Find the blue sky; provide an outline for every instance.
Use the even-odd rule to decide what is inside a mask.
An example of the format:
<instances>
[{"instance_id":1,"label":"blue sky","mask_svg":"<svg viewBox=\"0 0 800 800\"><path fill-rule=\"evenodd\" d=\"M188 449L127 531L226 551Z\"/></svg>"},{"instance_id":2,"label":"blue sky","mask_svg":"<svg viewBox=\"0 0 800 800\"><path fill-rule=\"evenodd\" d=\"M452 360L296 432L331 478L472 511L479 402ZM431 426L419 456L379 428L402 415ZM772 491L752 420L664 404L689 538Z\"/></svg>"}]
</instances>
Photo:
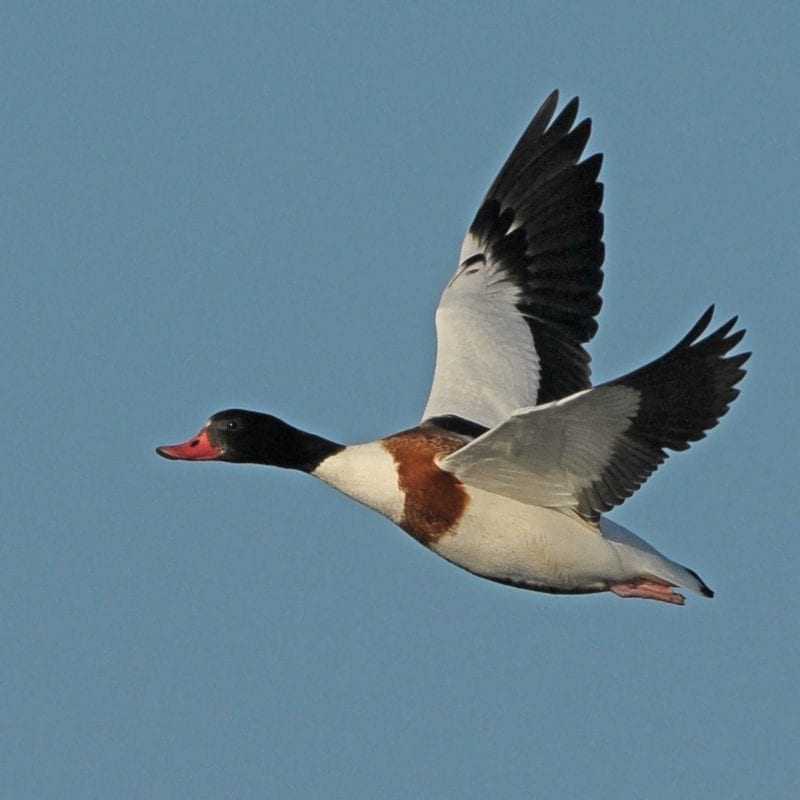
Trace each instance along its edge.
<instances>
[{"instance_id":1,"label":"blue sky","mask_svg":"<svg viewBox=\"0 0 800 800\"><path fill-rule=\"evenodd\" d=\"M11 3L4 15L2 406L4 410L0 616L1 795L14 798L427 797L793 797L798 780L797 522L792 500L798 480L797 344L800 75L797 51L800 13L793 3L457 4L36 4ZM672 459L612 517L701 573L718 594L712 602L692 596L683 609L610 596L552 597L491 585L438 560L378 516L301 475L252 467L168 463L152 448L193 435L210 413L232 405L266 410L339 441L363 441L415 424L427 397L434 353L433 312L477 203L533 112L554 86L595 120L588 152L605 152L606 279L600 331L591 347L596 380L613 378L673 346L712 301L723 319L738 312L754 353L741 397L709 439Z\"/></svg>"}]
</instances>

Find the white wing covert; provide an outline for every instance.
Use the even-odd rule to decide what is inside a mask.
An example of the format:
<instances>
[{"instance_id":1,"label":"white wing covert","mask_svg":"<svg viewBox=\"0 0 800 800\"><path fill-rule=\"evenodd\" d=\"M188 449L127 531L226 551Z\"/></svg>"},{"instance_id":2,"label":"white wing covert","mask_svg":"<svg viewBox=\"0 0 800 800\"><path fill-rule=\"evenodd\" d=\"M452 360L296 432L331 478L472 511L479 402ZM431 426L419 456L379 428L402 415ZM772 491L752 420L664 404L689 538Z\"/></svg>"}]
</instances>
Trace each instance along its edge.
<instances>
[{"instance_id":1,"label":"white wing covert","mask_svg":"<svg viewBox=\"0 0 800 800\"><path fill-rule=\"evenodd\" d=\"M713 428L739 393L735 386L746 373L742 368L750 353L726 355L744 337L744 330L731 333L735 318L698 342L713 316L713 306L675 347L660 358L628 375L557 401L516 411L509 419L441 460L438 466L455 474L463 483L529 504L571 511L592 522L631 495L667 457L666 449L683 451Z\"/></svg>"},{"instance_id":2,"label":"white wing covert","mask_svg":"<svg viewBox=\"0 0 800 800\"><path fill-rule=\"evenodd\" d=\"M576 97L553 119L559 93L553 92L536 114L487 193L464 240L457 270L444 292L436 313L437 353L433 384L423 418L452 415L489 427L499 424L517 409L562 398L589 386L589 357L582 345L596 333L602 281L603 246L602 185L597 180L602 160L599 154L578 163L591 133L588 118L573 127L579 105Z\"/></svg>"}]
</instances>

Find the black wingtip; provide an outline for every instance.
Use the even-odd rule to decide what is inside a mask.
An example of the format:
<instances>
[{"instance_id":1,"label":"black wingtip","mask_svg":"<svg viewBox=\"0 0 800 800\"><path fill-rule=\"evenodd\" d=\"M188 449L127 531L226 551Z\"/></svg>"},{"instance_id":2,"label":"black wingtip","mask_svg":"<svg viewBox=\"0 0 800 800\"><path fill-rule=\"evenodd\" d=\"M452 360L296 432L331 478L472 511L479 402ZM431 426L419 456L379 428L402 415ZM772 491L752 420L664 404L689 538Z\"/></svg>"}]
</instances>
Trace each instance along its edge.
<instances>
[{"instance_id":1,"label":"black wingtip","mask_svg":"<svg viewBox=\"0 0 800 800\"><path fill-rule=\"evenodd\" d=\"M579 105L579 100L578 96L574 96L564 107L562 111L560 116L562 115L566 117L571 115L573 123L577 115Z\"/></svg>"},{"instance_id":2,"label":"black wingtip","mask_svg":"<svg viewBox=\"0 0 800 800\"><path fill-rule=\"evenodd\" d=\"M528 128L527 132L531 134L541 135L550 123L552 119L558 104L559 94L558 90L554 89L541 105L535 114Z\"/></svg>"},{"instance_id":3,"label":"black wingtip","mask_svg":"<svg viewBox=\"0 0 800 800\"><path fill-rule=\"evenodd\" d=\"M692 328L683 338L676 347L676 349L696 341L707 328L713 317L715 306L713 303L701 316Z\"/></svg>"},{"instance_id":4,"label":"black wingtip","mask_svg":"<svg viewBox=\"0 0 800 800\"><path fill-rule=\"evenodd\" d=\"M738 314L725 322L717 329L708 334L704 342L725 342L725 348L722 352L727 353L742 341L746 333L746 328L730 333L738 321ZM676 351L695 344L706 330L711 322L715 311L715 305L711 304L701 316L691 329L672 350Z\"/></svg>"}]
</instances>

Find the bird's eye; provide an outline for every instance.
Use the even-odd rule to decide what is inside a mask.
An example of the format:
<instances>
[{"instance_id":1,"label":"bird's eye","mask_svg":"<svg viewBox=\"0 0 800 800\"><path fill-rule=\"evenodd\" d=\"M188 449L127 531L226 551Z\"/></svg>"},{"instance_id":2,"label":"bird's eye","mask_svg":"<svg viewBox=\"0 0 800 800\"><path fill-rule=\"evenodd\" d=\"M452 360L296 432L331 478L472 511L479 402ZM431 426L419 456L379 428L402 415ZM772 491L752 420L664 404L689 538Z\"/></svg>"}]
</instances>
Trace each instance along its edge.
<instances>
[{"instance_id":1,"label":"bird's eye","mask_svg":"<svg viewBox=\"0 0 800 800\"><path fill-rule=\"evenodd\" d=\"M228 422L227 421L226 428L228 431L235 431L239 429L239 422L235 420L232 420Z\"/></svg>"}]
</instances>

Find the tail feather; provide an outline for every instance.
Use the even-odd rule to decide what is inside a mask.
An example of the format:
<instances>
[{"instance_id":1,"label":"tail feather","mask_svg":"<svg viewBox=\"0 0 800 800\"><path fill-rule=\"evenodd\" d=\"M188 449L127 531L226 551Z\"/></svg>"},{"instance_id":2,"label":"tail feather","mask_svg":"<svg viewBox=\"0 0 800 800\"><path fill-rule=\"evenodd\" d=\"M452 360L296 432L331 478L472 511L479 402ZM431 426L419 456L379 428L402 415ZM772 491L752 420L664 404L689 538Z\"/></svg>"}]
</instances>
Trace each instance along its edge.
<instances>
[{"instance_id":1,"label":"tail feather","mask_svg":"<svg viewBox=\"0 0 800 800\"><path fill-rule=\"evenodd\" d=\"M630 578L652 578L672 586L685 589L709 598L714 597L714 592L695 571L669 559L649 544L625 528L604 517L600 521L601 534L610 542L615 545L622 563L626 570L630 570Z\"/></svg>"}]
</instances>

